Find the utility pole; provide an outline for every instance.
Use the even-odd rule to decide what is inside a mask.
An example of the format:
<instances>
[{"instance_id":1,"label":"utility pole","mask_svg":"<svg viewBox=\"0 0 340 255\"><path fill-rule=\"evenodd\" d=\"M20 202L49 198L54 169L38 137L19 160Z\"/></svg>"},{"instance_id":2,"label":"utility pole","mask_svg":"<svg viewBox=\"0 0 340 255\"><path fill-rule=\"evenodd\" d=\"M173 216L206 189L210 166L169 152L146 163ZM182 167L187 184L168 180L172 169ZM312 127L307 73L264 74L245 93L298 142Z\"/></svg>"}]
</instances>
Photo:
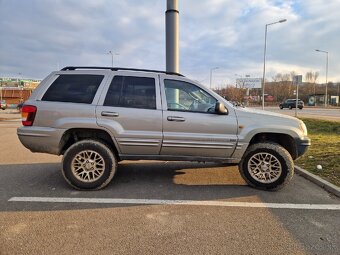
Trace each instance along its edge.
<instances>
[{"instance_id":1,"label":"utility pole","mask_svg":"<svg viewBox=\"0 0 340 255\"><path fill-rule=\"evenodd\" d=\"M179 73L179 17L178 4L178 0L167 0L167 9L165 13L166 15L166 71L170 73Z\"/></svg>"}]
</instances>

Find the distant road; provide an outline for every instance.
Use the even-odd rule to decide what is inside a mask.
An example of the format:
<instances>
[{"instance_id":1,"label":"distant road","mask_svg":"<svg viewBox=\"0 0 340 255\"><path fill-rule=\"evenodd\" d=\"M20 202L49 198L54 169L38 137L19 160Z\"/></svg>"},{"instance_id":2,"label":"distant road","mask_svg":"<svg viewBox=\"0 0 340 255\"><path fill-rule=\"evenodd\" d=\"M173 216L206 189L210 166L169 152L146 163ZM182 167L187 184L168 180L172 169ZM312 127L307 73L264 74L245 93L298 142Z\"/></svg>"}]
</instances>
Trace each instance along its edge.
<instances>
[{"instance_id":1,"label":"distant road","mask_svg":"<svg viewBox=\"0 0 340 255\"><path fill-rule=\"evenodd\" d=\"M322 108L318 108L306 107L301 110L298 110L298 117L306 118L310 118L335 121L340 121L340 108L328 108L326 109ZM1 122L6 121L20 121L21 117L20 113L15 110L11 109L7 109L4 111L0 111L0 120ZM266 112L267 111L274 112L288 115L293 116L295 116L295 109L290 110L288 109L284 109L280 110L278 106L276 107L265 107ZM251 107L249 108L261 109L261 107Z\"/></svg>"},{"instance_id":2,"label":"distant road","mask_svg":"<svg viewBox=\"0 0 340 255\"><path fill-rule=\"evenodd\" d=\"M322 108L303 108L302 110L298 110L297 113L298 113L298 117L308 118L312 118L326 120L336 121L340 121L340 108L330 108L326 109ZM269 111L288 115L293 116L295 116L295 109L290 110L288 109L279 109L279 107L265 107L265 110ZM262 107L253 107L259 109Z\"/></svg>"}]
</instances>

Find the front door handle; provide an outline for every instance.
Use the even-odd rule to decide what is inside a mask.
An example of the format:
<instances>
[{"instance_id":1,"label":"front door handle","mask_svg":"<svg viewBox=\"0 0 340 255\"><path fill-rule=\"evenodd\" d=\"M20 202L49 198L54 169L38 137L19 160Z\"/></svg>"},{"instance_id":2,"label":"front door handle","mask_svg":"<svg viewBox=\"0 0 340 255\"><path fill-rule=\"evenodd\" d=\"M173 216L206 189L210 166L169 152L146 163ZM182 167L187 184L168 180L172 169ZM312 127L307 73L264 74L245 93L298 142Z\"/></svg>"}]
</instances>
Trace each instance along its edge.
<instances>
[{"instance_id":1,"label":"front door handle","mask_svg":"<svg viewBox=\"0 0 340 255\"><path fill-rule=\"evenodd\" d=\"M167 119L169 121L184 122L185 120L185 118L176 116L168 116Z\"/></svg>"},{"instance_id":2,"label":"front door handle","mask_svg":"<svg viewBox=\"0 0 340 255\"><path fill-rule=\"evenodd\" d=\"M118 117L119 115L119 113L115 112L103 111L102 113L101 111L101 116L110 117Z\"/></svg>"}]
</instances>

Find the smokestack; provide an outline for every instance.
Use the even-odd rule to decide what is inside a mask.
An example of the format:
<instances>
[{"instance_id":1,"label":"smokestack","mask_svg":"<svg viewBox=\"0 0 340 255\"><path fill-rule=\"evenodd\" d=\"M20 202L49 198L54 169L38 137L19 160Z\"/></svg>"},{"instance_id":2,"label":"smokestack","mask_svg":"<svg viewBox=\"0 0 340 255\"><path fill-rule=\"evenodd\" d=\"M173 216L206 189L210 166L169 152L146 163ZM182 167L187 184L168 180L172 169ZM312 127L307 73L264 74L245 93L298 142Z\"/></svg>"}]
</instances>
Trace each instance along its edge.
<instances>
[{"instance_id":1,"label":"smokestack","mask_svg":"<svg viewBox=\"0 0 340 255\"><path fill-rule=\"evenodd\" d=\"M167 0L166 23L166 71L173 73L179 73L179 17L178 4L178 0Z\"/></svg>"}]
</instances>

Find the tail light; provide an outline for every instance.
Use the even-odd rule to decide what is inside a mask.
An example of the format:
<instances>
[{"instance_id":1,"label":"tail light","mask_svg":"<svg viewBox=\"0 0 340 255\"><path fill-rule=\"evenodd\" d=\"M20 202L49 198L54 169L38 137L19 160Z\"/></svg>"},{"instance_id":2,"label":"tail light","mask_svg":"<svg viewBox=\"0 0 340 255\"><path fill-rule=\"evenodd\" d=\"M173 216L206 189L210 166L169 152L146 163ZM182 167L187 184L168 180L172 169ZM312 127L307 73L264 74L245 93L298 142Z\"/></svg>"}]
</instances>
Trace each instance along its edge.
<instances>
[{"instance_id":1,"label":"tail light","mask_svg":"<svg viewBox=\"0 0 340 255\"><path fill-rule=\"evenodd\" d=\"M22 114L21 112L22 118L22 122L23 126L32 126L34 121L37 110L37 106L25 105L22 108Z\"/></svg>"}]
</instances>

